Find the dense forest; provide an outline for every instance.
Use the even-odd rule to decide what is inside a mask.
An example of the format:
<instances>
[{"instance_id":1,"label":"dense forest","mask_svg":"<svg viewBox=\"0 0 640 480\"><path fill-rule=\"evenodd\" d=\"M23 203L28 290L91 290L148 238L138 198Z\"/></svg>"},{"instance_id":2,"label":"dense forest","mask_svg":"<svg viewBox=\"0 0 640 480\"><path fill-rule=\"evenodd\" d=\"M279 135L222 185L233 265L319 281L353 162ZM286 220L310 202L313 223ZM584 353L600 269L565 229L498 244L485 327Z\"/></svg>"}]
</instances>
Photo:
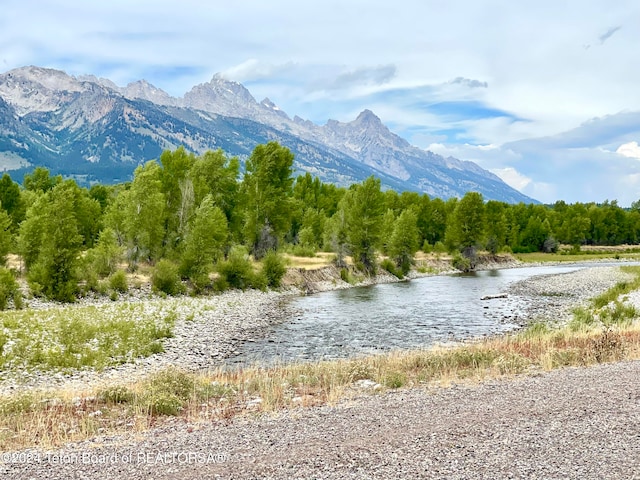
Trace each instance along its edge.
<instances>
[{"instance_id":1,"label":"dense forest","mask_svg":"<svg viewBox=\"0 0 640 480\"><path fill-rule=\"evenodd\" d=\"M524 252L557 250L560 246L637 244L640 237L640 202L625 210L614 202L541 205L485 201L479 193L469 192L463 198L439 199L412 192L383 191L379 180L371 177L346 189L327 184L308 174L293 179L293 153L273 141L256 147L241 173L239 159L227 157L223 151L210 151L198 157L181 148L163 153L159 159L138 167L131 182L114 185L97 184L88 189L39 167L25 177L21 187L6 174L0 179L0 258L6 266L8 253L17 253L32 294L69 302L88 290L126 290L125 268L133 272L141 265L153 265L153 287L170 294L184 291L186 285L194 292L215 289L277 286L285 270L281 252L311 256L319 250L334 252L337 266L345 266L345 258L350 254L357 268L370 275L376 271L381 253L386 259L382 266L400 276L408 271L418 250L454 253L471 266L476 250ZM17 306L21 302L13 269L0 268L0 308L12 297ZM262 266L256 270L250 256Z\"/></svg>"}]
</instances>

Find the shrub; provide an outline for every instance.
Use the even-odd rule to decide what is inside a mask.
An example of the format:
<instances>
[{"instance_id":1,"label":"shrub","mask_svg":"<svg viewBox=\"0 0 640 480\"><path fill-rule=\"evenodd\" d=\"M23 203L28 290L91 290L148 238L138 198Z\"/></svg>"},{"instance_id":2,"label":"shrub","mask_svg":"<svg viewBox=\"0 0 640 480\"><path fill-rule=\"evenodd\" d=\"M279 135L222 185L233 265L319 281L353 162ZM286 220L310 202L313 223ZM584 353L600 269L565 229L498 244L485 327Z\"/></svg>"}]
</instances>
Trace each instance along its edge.
<instances>
[{"instance_id":1,"label":"shrub","mask_svg":"<svg viewBox=\"0 0 640 480\"><path fill-rule=\"evenodd\" d=\"M384 385L390 388L395 389L400 388L407 383L407 379L405 374L400 372L393 372L384 377Z\"/></svg>"},{"instance_id":2,"label":"shrub","mask_svg":"<svg viewBox=\"0 0 640 480\"><path fill-rule=\"evenodd\" d=\"M145 395L144 404L147 408L149 413L152 415L158 415L177 416L182 409L182 402L176 395L162 391L160 392L149 392Z\"/></svg>"},{"instance_id":3,"label":"shrub","mask_svg":"<svg viewBox=\"0 0 640 480\"><path fill-rule=\"evenodd\" d=\"M184 403L193 398L197 391L198 386L194 377L178 369L170 368L155 374L151 377L145 386L145 392L142 401L151 415L177 415L182 409Z\"/></svg>"},{"instance_id":4,"label":"shrub","mask_svg":"<svg viewBox=\"0 0 640 480\"><path fill-rule=\"evenodd\" d=\"M218 272L230 288L245 289L251 287L255 278L252 266L245 248L241 246L234 246L231 249L226 260L219 263L217 267Z\"/></svg>"},{"instance_id":5,"label":"shrub","mask_svg":"<svg viewBox=\"0 0 640 480\"><path fill-rule=\"evenodd\" d=\"M447 252L447 248L443 242L442 241L438 241L434 244L433 248L433 252L438 253L445 253Z\"/></svg>"},{"instance_id":6,"label":"shrub","mask_svg":"<svg viewBox=\"0 0 640 480\"><path fill-rule=\"evenodd\" d=\"M543 251L546 253L556 253L558 250L559 246L559 242L552 236L548 236L545 240L543 244Z\"/></svg>"},{"instance_id":7,"label":"shrub","mask_svg":"<svg viewBox=\"0 0 640 480\"><path fill-rule=\"evenodd\" d=\"M107 387L99 392L97 396L102 401L106 403L116 404L127 403L132 402L134 398L134 394L128 387L120 385L113 386Z\"/></svg>"},{"instance_id":8,"label":"shrub","mask_svg":"<svg viewBox=\"0 0 640 480\"><path fill-rule=\"evenodd\" d=\"M464 257L457 253L452 260L452 266L456 269L463 272L470 272L472 268L471 267L471 262L468 258Z\"/></svg>"},{"instance_id":9,"label":"shrub","mask_svg":"<svg viewBox=\"0 0 640 480\"><path fill-rule=\"evenodd\" d=\"M317 253L316 248L307 246L299 245L294 245L291 249L291 253L296 256L301 257L315 258Z\"/></svg>"},{"instance_id":10,"label":"shrub","mask_svg":"<svg viewBox=\"0 0 640 480\"><path fill-rule=\"evenodd\" d=\"M153 271L151 279L154 291L162 292L168 295L174 295L184 292L184 287L180 280L177 266L173 263L165 259L159 261Z\"/></svg>"},{"instance_id":11,"label":"shrub","mask_svg":"<svg viewBox=\"0 0 640 480\"><path fill-rule=\"evenodd\" d=\"M109 281L109 285L112 290L122 293L126 293L128 290L128 285L127 281L126 274L123 270L118 270L110 276Z\"/></svg>"},{"instance_id":12,"label":"shrub","mask_svg":"<svg viewBox=\"0 0 640 480\"><path fill-rule=\"evenodd\" d=\"M499 246L498 241L495 236L491 236L487 241L486 245L486 249L490 254L494 255L498 252Z\"/></svg>"},{"instance_id":13,"label":"shrub","mask_svg":"<svg viewBox=\"0 0 640 480\"><path fill-rule=\"evenodd\" d=\"M403 273L397 268L396 267L395 263L389 259L385 259L381 262L380 267L398 278L403 278Z\"/></svg>"},{"instance_id":14,"label":"shrub","mask_svg":"<svg viewBox=\"0 0 640 480\"><path fill-rule=\"evenodd\" d=\"M351 275L350 271L346 268L341 268L340 272L340 276L341 280L348 283L352 285L356 283L356 279Z\"/></svg>"},{"instance_id":15,"label":"shrub","mask_svg":"<svg viewBox=\"0 0 640 480\"><path fill-rule=\"evenodd\" d=\"M281 284L282 279L286 273L286 265L283 257L274 251L270 251L264 256L262 264L262 273L265 278L267 286L274 288L278 288Z\"/></svg>"},{"instance_id":16,"label":"shrub","mask_svg":"<svg viewBox=\"0 0 640 480\"><path fill-rule=\"evenodd\" d=\"M20 296L20 304L21 302L21 296L18 284L12 271L4 267L0 267L0 310L5 310L9 299L14 299L14 304L16 298Z\"/></svg>"}]
</instances>

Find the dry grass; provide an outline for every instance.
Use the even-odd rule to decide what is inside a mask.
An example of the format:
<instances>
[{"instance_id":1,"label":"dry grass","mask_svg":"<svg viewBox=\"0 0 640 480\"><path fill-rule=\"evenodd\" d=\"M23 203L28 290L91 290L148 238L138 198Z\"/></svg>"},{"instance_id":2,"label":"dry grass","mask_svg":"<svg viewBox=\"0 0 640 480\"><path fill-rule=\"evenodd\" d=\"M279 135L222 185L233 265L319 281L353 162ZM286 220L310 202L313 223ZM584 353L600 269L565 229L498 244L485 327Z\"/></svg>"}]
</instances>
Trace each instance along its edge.
<instances>
[{"instance_id":1,"label":"dry grass","mask_svg":"<svg viewBox=\"0 0 640 480\"><path fill-rule=\"evenodd\" d=\"M318 252L315 257L304 257L292 255L287 253L283 254L287 261L288 266L294 268L301 268L307 270L319 269L328 266L332 265L333 260L335 257L335 253L325 252ZM351 258L348 258L348 262L350 262Z\"/></svg>"},{"instance_id":2,"label":"dry grass","mask_svg":"<svg viewBox=\"0 0 640 480\"><path fill-rule=\"evenodd\" d=\"M384 355L347 360L289 365L265 369L260 367L231 371L220 370L203 375L195 375L172 369L160 373L136 384L105 387L97 390L81 392L64 391L18 394L0 399L0 450L4 451L33 446L49 447L98 435L142 431L170 416L178 415L195 422L228 417L245 413L320 405L367 393L377 394L390 389L433 385L442 386L461 381L477 381L569 366L583 366L603 362L640 358L640 325L632 324L612 329L596 328L574 331L570 328L550 329L544 326L536 326L517 334L485 340L454 348L394 352Z\"/></svg>"}]
</instances>

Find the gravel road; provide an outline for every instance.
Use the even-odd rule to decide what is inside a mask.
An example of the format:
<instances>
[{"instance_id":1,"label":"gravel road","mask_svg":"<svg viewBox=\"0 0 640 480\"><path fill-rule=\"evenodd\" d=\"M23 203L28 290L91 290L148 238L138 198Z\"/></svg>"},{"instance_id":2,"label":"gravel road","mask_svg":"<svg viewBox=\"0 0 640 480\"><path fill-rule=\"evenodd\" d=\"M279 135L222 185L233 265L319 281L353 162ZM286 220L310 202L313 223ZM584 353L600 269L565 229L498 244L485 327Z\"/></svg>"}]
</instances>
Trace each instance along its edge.
<instances>
[{"instance_id":1,"label":"gravel road","mask_svg":"<svg viewBox=\"0 0 640 480\"><path fill-rule=\"evenodd\" d=\"M640 362L623 362L586 368L571 368L537 376L432 390L410 390L359 398L331 407L294 410L257 418L243 418L203 425L188 425L179 421L136 439L119 438L95 440L50 453L29 461L14 457L14 463L0 465L0 479L116 479L282 478L364 479L375 478L525 478L628 479L640 475L640 388L637 382L640 371Z\"/></svg>"}]
</instances>

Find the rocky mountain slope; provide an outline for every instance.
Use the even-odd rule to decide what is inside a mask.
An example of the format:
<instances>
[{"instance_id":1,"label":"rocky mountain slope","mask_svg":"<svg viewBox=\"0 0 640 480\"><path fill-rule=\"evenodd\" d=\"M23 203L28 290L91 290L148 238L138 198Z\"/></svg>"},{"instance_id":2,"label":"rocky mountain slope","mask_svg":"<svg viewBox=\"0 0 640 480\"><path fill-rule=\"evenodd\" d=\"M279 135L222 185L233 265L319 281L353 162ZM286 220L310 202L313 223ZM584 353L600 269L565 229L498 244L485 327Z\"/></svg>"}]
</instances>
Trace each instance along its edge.
<instances>
[{"instance_id":1,"label":"rocky mountain slope","mask_svg":"<svg viewBox=\"0 0 640 480\"><path fill-rule=\"evenodd\" d=\"M295 153L297 172L308 171L326 181L347 185L373 175L380 177L385 186L399 190L413 190L444 198L462 195L470 190L480 191L486 198L511 202L534 201L507 185L494 175L473 163L440 156L413 146L390 131L372 111L365 110L352 122L342 123L331 119L323 127L297 117L291 118L268 98L258 103L244 86L215 75L210 82L195 86L181 98L176 98L143 80L119 87L109 80L92 76L74 77L60 71L36 67L24 67L0 74L0 166L18 180L33 166L44 165L54 172L74 176L81 181L114 182L128 179L136 166L150 159L157 158L164 149L174 149L181 145L196 153L219 148L244 160L257 144L276 139Z\"/></svg>"}]
</instances>

